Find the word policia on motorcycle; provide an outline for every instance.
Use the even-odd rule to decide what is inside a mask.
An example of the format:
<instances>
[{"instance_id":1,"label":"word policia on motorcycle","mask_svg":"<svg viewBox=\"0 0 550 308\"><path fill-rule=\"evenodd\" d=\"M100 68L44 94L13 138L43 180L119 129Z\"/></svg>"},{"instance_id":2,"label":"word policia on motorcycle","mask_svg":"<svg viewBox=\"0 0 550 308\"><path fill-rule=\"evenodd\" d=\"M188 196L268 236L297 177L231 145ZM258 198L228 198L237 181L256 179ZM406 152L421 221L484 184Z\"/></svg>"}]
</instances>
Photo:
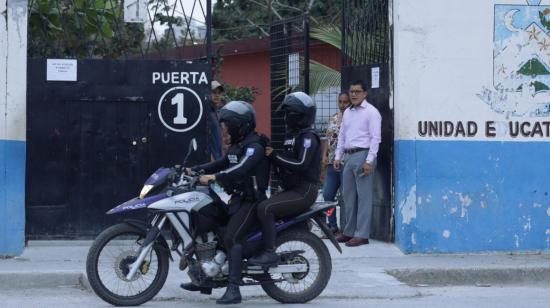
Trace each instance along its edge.
<instances>
[{"instance_id":1,"label":"word policia on motorcycle","mask_svg":"<svg viewBox=\"0 0 550 308\"><path fill-rule=\"evenodd\" d=\"M123 203L108 211L107 214L118 214L143 209L148 210L150 218L146 221L128 219L105 230L95 239L88 253L86 264L87 277L94 292L105 301L116 306L133 306L142 304L152 299L161 289L166 282L169 269L169 259L180 258L179 269L187 271L192 283L204 290L227 287L229 270L228 255L217 233L204 228L216 213L216 208L223 202L210 185L201 185L199 179L202 173L194 172L187 174L181 165L170 168L160 168L147 179L138 197ZM323 219L323 211L335 206L337 202L315 202L305 213L283 219L276 227L277 236L276 249L279 259L277 264L267 266L247 264L247 259L260 251L263 247L262 234L258 231L249 234L243 249L242 286L260 285L267 295L282 303L305 303L315 298L325 289L331 276L332 262L330 253L324 242L311 231L314 222L341 254L341 248ZM186 159L197 149L197 142L192 139Z\"/></svg>"},{"instance_id":2,"label":"word policia on motorcycle","mask_svg":"<svg viewBox=\"0 0 550 308\"><path fill-rule=\"evenodd\" d=\"M484 137L501 137L502 133L513 138L523 137L530 138L550 138L550 121L537 121L533 122L525 121L510 121L506 122L486 121L482 126L484 130ZM476 137L479 131L477 122L472 121L463 122L459 121L455 122L451 121L418 121L418 135L422 137Z\"/></svg>"}]
</instances>

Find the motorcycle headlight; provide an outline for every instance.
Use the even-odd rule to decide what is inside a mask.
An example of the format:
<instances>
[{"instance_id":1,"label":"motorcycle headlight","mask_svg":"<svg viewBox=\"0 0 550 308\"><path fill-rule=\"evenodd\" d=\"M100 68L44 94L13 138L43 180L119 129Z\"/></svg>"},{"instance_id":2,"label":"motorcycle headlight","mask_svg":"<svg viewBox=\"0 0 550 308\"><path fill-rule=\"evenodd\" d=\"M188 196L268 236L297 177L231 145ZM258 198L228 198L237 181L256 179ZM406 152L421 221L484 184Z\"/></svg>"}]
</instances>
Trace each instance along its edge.
<instances>
[{"instance_id":1,"label":"motorcycle headlight","mask_svg":"<svg viewBox=\"0 0 550 308\"><path fill-rule=\"evenodd\" d=\"M141 191L139 197L141 199L143 199L151 190L154 186L152 185L144 185L144 186Z\"/></svg>"}]
</instances>

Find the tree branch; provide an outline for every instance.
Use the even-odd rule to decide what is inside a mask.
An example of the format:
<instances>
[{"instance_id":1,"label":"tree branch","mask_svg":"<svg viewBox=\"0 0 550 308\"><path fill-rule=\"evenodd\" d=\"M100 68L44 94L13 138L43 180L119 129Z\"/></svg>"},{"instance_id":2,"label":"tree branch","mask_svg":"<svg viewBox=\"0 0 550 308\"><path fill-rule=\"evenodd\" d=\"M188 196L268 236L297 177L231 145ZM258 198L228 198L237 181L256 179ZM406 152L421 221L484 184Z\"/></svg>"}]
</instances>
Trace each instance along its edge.
<instances>
[{"instance_id":1,"label":"tree branch","mask_svg":"<svg viewBox=\"0 0 550 308\"><path fill-rule=\"evenodd\" d=\"M247 0L249 1L259 6L260 6L265 9L269 9L270 8L266 5L258 2L254 0ZM271 11L281 20L283 20L283 18L273 6L271 6Z\"/></svg>"},{"instance_id":2,"label":"tree branch","mask_svg":"<svg viewBox=\"0 0 550 308\"><path fill-rule=\"evenodd\" d=\"M282 7L283 8L291 9L303 13L303 10L300 9L295 7L284 4L279 2L280 1L275 0L274 2L273 0L273 3L278 5Z\"/></svg>"},{"instance_id":3,"label":"tree branch","mask_svg":"<svg viewBox=\"0 0 550 308\"><path fill-rule=\"evenodd\" d=\"M249 23L257 28L263 33L264 33L264 35L268 37L270 36L269 33L268 33L262 28L258 25L253 22L253 21L248 18L245 19L249 22Z\"/></svg>"},{"instance_id":4,"label":"tree branch","mask_svg":"<svg viewBox=\"0 0 550 308\"><path fill-rule=\"evenodd\" d=\"M315 1L316 0L310 0L307 10L308 13L311 9Z\"/></svg>"}]
</instances>

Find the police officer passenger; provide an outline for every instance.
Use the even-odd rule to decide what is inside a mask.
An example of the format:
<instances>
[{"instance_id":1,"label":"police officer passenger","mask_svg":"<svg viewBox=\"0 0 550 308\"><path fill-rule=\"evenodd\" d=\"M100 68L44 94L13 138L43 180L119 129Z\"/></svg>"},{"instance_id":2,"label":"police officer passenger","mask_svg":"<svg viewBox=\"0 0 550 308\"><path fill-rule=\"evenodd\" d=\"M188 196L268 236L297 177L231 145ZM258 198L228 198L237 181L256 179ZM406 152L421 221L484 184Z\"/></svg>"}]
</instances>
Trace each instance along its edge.
<instances>
[{"instance_id":1,"label":"police officer passenger","mask_svg":"<svg viewBox=\"0 0 550 308\"><path fill-rule=\"evenodd\" d=\"M229 220L223 240L223 244L228 254L229 266L229 284L224 295L217 300L217 304L233 304L242 302L239 287L241 280L241 263L245 236L257 222L255 211L257 203L266 199L265 192L268 186L270 167L270 163L265 154L265 149L269 141L266 137L255 132L256 122L256 115L252 105L242 101L231 101L220 110L219 119L223 130L227 131L230 136L230 147L225 156L218 160L191 168L194 172L202 170L206 173L199 178L202 185L214 181L218 182L231 197L228 203L228 210ZM182 288L192 291L212 291L189 283L182 284Z\"/></svg>"},{"instance_id":2,"label":"police officer passenger","mask_svg":"<svg viewBox=\"0 0 550 308\"><path fill-rule=\"evenodd\" d=\"M284 151L275 153L271 148L267 148L266 153L275 166L279 169L282 182L283 191L258 205L257 214L262 226L264 249L261 254L249 259L249 263L260 265L275 265L278 261L278 257L275 251L275 241L276 237L275 226L275 219L304 212L315 202L318 194L318 182L320 173L321 157L320 139L312 127L315 120L316 106L311 97L302 92L295 92L286 96L280 108L284 111L287 134L284 143Z\"/></svg>"}]
</instances>

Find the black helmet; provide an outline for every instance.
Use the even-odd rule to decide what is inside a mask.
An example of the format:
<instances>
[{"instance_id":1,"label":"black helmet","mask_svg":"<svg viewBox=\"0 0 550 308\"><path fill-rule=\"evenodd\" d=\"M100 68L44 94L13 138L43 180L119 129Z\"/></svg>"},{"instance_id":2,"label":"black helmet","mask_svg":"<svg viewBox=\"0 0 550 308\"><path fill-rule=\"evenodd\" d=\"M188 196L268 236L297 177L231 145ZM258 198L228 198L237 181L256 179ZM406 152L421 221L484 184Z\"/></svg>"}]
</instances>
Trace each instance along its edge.
<instances>
[{"instance_id":1,"label":"black helmet","mask_svg":"<svg viewBox=\"0 0 550 308\"><path fill-rule=\"evenodd\" d=\"M219 122L225 124L231 137L231 144L235 144L254 130L256 126L256 114L254 108L250 104L243 101L231 101L219 110Z\"/></svg>"},{"instance_id":2,"label":"black helmet","mask_svg":"<svg viewBox=\"0 0 550 308\"><path fill-rule=\"evenodd\" d=\"M316 106L313 100L310 96L303 92L294 92L287 95L284 100L280 108L285 112L285 121L287 126L291 129L300 129L310 127L312 126L315 120L316 112Z\"/></svg>"}]
</instances>

